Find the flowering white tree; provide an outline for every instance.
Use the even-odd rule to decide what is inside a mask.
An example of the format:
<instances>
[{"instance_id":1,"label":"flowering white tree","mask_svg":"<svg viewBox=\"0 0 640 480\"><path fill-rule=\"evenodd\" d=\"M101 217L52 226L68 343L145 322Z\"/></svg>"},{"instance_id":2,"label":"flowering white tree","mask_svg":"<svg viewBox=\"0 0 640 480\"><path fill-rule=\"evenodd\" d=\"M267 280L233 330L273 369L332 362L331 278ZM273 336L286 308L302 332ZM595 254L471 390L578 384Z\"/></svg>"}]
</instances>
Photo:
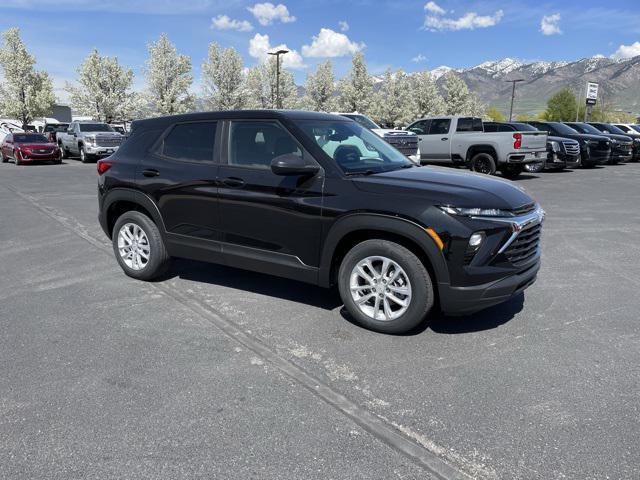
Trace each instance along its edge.
<instances>
[{"instance_id":1,"label":"flowering white tree","mask_svg":"<svg viewBox=\"0 0 640 480\"><path fill-rule=\"evenodd\" d=\"M157 42L148 45L149 57L146 71L148 87L148 95L156 113L160 115L169 115L187 112L193 108L194 100L189 90L193 80L191 73L191 61L188 56L179 54L176 48L169 40L166 34L162 34Z\"/></svg>"},{"instance_id":2,"label":"flowering white tree","mask_svg":"<svg viewBox=\"0 0 640 480\"><path fill-rule=\"evenodd\" d=\"M221 110L239 109L243 108L244 99L243 92L243 64L241 56L234 48L228 48L221 51L216 43L209 44L208 58L202 66L202 73L203 89L205 93L205 100L209 108Z\"/></svg>"},{"instance_id":3,"label":"flowering white tree","mask_svg":"<svg viewBox=\"0 0 640 480\"><path fill-rule=\"evenodd\" d=\"M244 104L247 108L254 109L264 109L271 108L271 93L268 88L269 86L264 77L266 76L266 68L262 63L253 67L249 68L245 76L244 85Z\"/></svg>"},{"instance_id":4,"label":"flowering white tree","mask_svg":"<svg viewBox=\"0 0 640 480\"><path fill-rule=\"evenodd\" d=\"M117 58L102 57L95 48L78 69L78 87L67 83L65 88L69 93L72 106L84 115L88 115L99 121L110 121L116 119L129 119L135 107L136 98L132 88L134 75L132 70L123 68L118 62Z\"/></svg>"},{"instance_id":5,"label":"flowering white tree","mask_svg":"<svg viewBox=\"0 0 640 480\"><path fill-rule=\"evenodd\" d=\"M387 68L381 88L374 96L374 105L371 110L371 114L384 126L389 127L398 127L406 125L412 121L414 116L414 102L411 82L410 79L404 71L400 70L394 72Z\"/></svg>"},{"instance_id":6,"label":"flowering white tree","mask_svg":"<svg viewBox=\"0 0 640 480\"><path fill-rule=\"evenodd\" d=\"M363 53L359 52L354 55L352 62L352 68L348 76L340 82L340 89L339 103L341 111L350 112L354 112L367 113L370 109L373 92L373 81L367 70Z\"/></svg>"},{"instance_id":7,"label":"flowering white tree","mask_svg":"<svg viewBox=\"0 0 640 480\"><path fill-rule=\"evenodd\" d=\"M333 69L331 61L329 61L319 64L315 73L308 73L306 81L306 95L304 99L304 107L314 111L318 111L329 112L334 109L334 94L335 90Z\"/></svg>"},{"instance_id":8,"label":"flowering white tree","mask_svg":"<svg viewBox=\"0 0 640 480\"><path fill-rule=\"evenodd\" d=\"M19 28L12 28L2 33L3 44L0 50L0 65L2 69L5 82L3 89L3 94L0 100L0 110L4 115L19 119L25 127L36 117L45 116L50 113L55 103L52 83L47 73L35 70L35 59L27 50L21 39Z\"/></svg>"},{"instance_id":9,"label":"flowering white tree","mask_svg":"<svg viewBox=\"0 0 640 480\"><path fill-rule=\"evenodd\" d=\"M433 115L442 115L445 111L445 105L442 97L438 91L437 87L434 82L431 75L427 70L413 75L411 80L412 86L412 90L414 101L414 118L421 118Z\"/></svg>"},{"instance_id":10,"label":"flowering white tree","mask_svg":"<svg viewBox=\"0 0 640 480\"><path fill-rule=\"evenodd\" d=\"M463 80L458 77L455 73L449 72L446 75L443 87L444 92L445 112L448 115L455 115L464 114L468 104L470 93L466 84Z\"/></svg>"},{"instance_id":11,"label":"flowering white tree","mask_svg":"<svg viewBox=\"0 0 640 480\"><path fill-rule=\"evenodd\" d=\"M268 60L254 67L250 68L245 78L244 88L245 96L245 105L249 108L268 109L272 109L276 108L276 84L277 80L276 69L276 58L269 58ZM279 92L282 108L287 109L293 109L299 107L300 103L294 77L289 71L280 68L280 79Z\"/></svg>"}]
</instances>

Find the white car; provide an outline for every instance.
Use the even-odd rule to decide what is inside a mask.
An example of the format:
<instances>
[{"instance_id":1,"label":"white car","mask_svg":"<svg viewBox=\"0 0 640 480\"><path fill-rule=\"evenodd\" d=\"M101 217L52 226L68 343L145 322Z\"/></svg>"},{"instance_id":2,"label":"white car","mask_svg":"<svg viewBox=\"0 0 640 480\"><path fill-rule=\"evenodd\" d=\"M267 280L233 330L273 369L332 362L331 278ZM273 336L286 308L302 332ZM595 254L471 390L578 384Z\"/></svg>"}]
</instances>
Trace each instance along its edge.
<instances>
[{"instance_id":1,"label":"white car","mask_svg":"<svg viewBox=\"0 0 640 480\"><path fill-rule=\"evenodd\" d=\"M334 112L334 114L340 115L352 119L364 127L369 129L397 149L412 161L418 163L420 162L420 152L418 142L418 138L415 133L404 130L385 129L378 126L375 122L365 115L357 113L348 113Z\"/></svg>"}]
</instances>

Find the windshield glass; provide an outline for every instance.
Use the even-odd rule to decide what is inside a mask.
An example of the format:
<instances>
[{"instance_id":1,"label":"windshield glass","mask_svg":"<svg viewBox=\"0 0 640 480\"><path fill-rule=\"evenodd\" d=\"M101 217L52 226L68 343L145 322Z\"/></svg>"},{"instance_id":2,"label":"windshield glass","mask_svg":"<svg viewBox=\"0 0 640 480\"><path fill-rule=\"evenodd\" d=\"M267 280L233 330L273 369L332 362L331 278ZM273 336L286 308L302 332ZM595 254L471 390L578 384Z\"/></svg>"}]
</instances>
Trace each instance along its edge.
<instances>
[{"instance_id":1,"label":"windshield glass","mask_svg":"<svg viewBox=\"0 0 640 480\"><path fill-rule=\"evenodd\" d=\"M573 135L579 132L570 127L561 123L557 122L552 122L550 123L557 132L561 135Z\"/></svg>"},{"instance_id":2,"label":"windshield glass","mask_svg":"<svg viewBox=\"0 0 640 480\"><path fill-rule=\"evenodd\" d=\"M640 125L632 125L631 127L635 130L640 133Z\"/></svg>"},{"instance_id":3,"label":"windshield glass","mask_svg":"<svg viewBox=\"0 0 640 480\"><path fill-rule=\"evenodd\" d=\"M603 133L591 125L582 123L573 123L569 126L581 133L587 134L591 134L600 135Z\"/></svg>"},{"instance_id":4,"label":"windshield glass","mask_svg":"<svg viewBox=\"0 0 640 480\"><path fill-rule=\"evenodd\" d=\"M96 123L88 124L90 123L80 123L79 126L81 132L113 132L113 130L110 126L106 124Z\"/></svg>"},{"instance_id":5,"label":"windshield glass","mask_svg":"<svg viewBox=\"0 0 640 480\"><path fill-rule=\"evenodd\" d=\"M44 135L40 134L13 134L14 142L19 143L49 143L48 139Z\"/></svg>"},{"instance_id":6,"label":"windshield glass","mask_svg":"<svg viewBox=\"0 0 640 480\"><path fill-rule=\"evenodd\" d=\"M367 117L363 115L350 114L348 115L342 115L344 116L351 119L355 121L366 128L373 129L377 129L381 128L372 121L372 120Z\"/></svg>"},{"instance_id":7,"label":"windshield glass","mask_svg":"<svg viewBox=\"0 0 640 480\"><path fill-rule=\"evenodd\" d=\"M307 120L301 122L301 128L307 136L318 144L323 151L337 163L344 173L349 174L364 173L362 174L379 173L414 166L405 156L371 131L354 122L338 121Z\"/></svg>"},{"instance_id":8,"label":"windshield glass","mask_svg":"<svg viewBox=\"0 0 640 480\"><path fill-rule=\"evenodd\" d=\"M617 134L624 135L625 133L623 130L616 126L611 124L605 124L605 129L609 131L609 133L613 134Z\"/></svg>"},{"instance_id":9,"label":"windshield glass","mask_svg":"<svg viewBox=\"0 0 640 480\"><path fill-rule=\"evenodd\" d=\"M67 124L49 124L44 127L44 132L59 132L67 130L69 125Z\"/></svg>"}]
</instances>

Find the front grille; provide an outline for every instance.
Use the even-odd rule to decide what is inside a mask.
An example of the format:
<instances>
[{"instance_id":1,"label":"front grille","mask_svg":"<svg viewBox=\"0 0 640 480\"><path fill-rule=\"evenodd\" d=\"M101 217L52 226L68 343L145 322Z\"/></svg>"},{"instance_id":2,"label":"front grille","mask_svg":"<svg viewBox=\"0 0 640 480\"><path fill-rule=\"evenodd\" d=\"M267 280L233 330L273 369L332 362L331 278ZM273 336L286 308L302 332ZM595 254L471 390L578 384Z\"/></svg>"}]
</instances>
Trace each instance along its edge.
<instances>
[{"instance_id":1,"label":"front grille","mask_svg":"<svg viewBox=\"0 0 640 480\"><path fill-rule=\"evenodd\" d=\"M579 143L575 142L563 142L563 144L566 154L571 155L578 155L580 152L580 147Z\"/></svg>"},{"instance_id":2,"label":"front grille","mask_svg":"<svg viewBox=\"0 0 640 480\"><path fill-rule=\"evenodd\" d=\"M97 137L96 140L96 145L102 147L113 147L118 146L122 143L122 139L118 137Z\"/></svg>"},{"instance_id":3,"label":"front grille","mask_svg":"<svg viewBox=\"0 0 640 480\"><path fill-rule=\"evenodd\" d=\"M610 143L609 141L601 141L597 143L597 148L601 150L608 150L611 148Z\"/></svg>"},{"instance_id":4,"label":"front grille","mask_svg":"<svg viewBox=\"0 0 640 480\"><path fill-rule=\"evenodd\" d=\"M530 203L522 206L516 209L511 210L512 213L516 216L518 216L525 215L534 211L535 209L535 203Z\"/></svg>"},{"instance_id":5,"label":"front grille","mask_svg":"<svg viewBox=\"0 0 640 480\"><path fill-rule=\"evenodd\" d=\"M53 153L53 149L34 149L33 148L32 153L37 154L49 154Z\"/></svg>"},{"instance_id":6,"label":"front grille","mask_svg":"<svg viewBox=\"0 0 640 480\"><path fill-rule=\"evenodd\" d=\"M400 136L394 135L392 136L388 135L384 137L387 142L393 146L406 156L416 154L418 149L418 136Z\"/></svg>"},{"instance_id":7,"label":"front grille","mask_svg":"<svg viewBox=\"0 0 640 480\"><path fill-rule=\"evenodd\" d=\"M517 267L524 265L537 253L540 241L542 226L540 223L526 228L520 232L516 238L504 253L512 264Z\"/></svg>"}]
</instances>

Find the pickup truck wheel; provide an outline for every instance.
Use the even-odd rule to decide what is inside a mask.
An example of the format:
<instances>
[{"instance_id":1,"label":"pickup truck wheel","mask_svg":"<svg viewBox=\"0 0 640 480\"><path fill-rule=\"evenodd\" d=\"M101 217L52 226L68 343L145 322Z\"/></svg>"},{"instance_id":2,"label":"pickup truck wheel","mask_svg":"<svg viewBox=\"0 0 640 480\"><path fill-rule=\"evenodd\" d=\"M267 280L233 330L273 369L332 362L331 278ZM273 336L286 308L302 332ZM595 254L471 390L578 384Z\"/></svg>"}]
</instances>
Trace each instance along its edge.
<instances>
[{"instance_id":1,"label":"pickup truck wheel","mask_svg":"<svg viewBox=\"0 0 640 480\"><path fill-rule=\"evenodd\" d=\"M80 148L80 159L82 163L88 163L90 159L88 154L86 153L85 148L86 147L82 146Z\"/></svg>"},{"instance_id":2,"label":"pickup truck wheel","mask_svg":"<svg viewBox=\"0 0 640 480\"><path fill-rule=\"evenodd\" d=\"M383 333L399 334L409 332L423 322L434 303L433 285L429 274L420 259L409 250L397 243L385 240L376 239L364 241L352 248L347 254L340 265L338 277L339 290L346 309L354 320L363 327Z\"/></svg>"},{"instance_id":3,"label":"pickup truck wheel","mask_svg":"<svg viewBox=\"0 0 640 480\"><path fill-rule=\"evenodd\" d=\"M520 176L523 170L523 166L521 165L505 165L501 170L502 176L509 179L515 179Z\"/></svg>"},{"instance_id":4,"label":"pickup truck wheel","mask_svg":"<svg viewBox=\"0 0 640 480\"><path fill-rule=\"evenodd\" d=\"M60 154L61 159L65 159L68 158L68 153L62 144L60 142L59 146Z\"/></svg>"},{"instance_id":5,"label":"pickup truck wheel","mask_svg":"<svg viewBox=\"0 0 640 480\"><path fill-rule=\"evenodd\" d=\"M166 271L170 258L165 247L162 237L157 227L149 217L137 211L128 211L119 217L114 226L112 233L112 245L117 260L126 275L141 280L151 280L160 276Z\"/></svg>"},{"instance_id":6,"label":"pickup truck wheel","mask_svg":"<svg viewBox=\"0 0 640 480\"><path fill-rule=\"evenodd\" d=\"M487 153L478 153L471 158L470 166L472 171L489 175L494 175L496 172L496 164L495 160L491 154Z\"/></svg>"}]
</instances>

